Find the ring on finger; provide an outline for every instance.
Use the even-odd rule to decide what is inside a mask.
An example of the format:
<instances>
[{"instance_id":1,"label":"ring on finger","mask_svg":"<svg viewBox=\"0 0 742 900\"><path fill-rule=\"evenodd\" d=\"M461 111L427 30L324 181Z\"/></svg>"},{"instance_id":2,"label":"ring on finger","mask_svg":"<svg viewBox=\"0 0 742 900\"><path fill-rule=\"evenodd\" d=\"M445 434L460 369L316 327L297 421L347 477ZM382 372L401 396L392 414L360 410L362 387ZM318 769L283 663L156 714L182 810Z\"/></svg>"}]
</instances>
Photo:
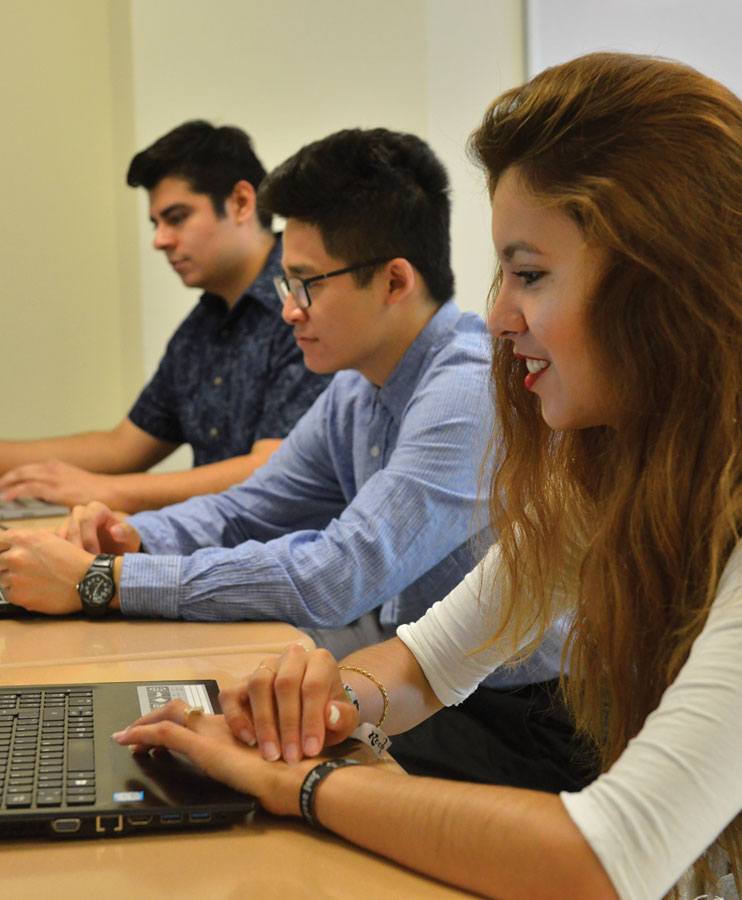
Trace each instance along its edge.
<instances>
[{"instance_id":1,"label":"ring on finger","mask_svg":"<svg viewBox=\"0 0 742 900\"><path fill-rule=\"evenodd\" d=\"M194 716L202 716L204 712L203 708L199 706L196 707L186 706L183 712L183 726L187 728L190 727L190 719Z\"/></svg>"}]
</instances>

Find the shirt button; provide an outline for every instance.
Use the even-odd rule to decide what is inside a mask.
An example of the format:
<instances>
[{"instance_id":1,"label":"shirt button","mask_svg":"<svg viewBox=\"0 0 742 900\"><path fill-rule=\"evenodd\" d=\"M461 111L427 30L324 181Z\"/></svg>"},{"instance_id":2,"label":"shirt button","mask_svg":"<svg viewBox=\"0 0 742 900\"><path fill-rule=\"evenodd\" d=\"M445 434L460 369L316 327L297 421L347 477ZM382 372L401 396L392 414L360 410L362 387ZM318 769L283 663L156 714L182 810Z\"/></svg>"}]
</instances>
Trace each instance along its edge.
<instances>
[{"instance_id":1,"label":"shirt button","mask_svg":"<svg viewBox=\"0 0 742 900\"><path fill-rule=\"evenodd\" d=\"M222 384L223 380L221 376L216 376L213 380L213 385L218 386Z\"/></svg>"},{"instance_id":2,"label":"shirt button","mask_svg":"<svg viewBox=\"0 0 742 900\"><path fill-rule=\"evenodd\" d=\"M376 458L380 455L380 448L376 445L375 445L370 448L370 453L371 457Z\"/></svg>"},{"instance_id":3,"label":"shirt button","mask_svg":"<svg viewBox=\"0 0 742 900\"><path fill-rule=\"evenodd\" d=\"M209 432L209 435L213 438L217 437L219 434L219 429L216 427L212 427Z\"/></svg>"}]
</instances>

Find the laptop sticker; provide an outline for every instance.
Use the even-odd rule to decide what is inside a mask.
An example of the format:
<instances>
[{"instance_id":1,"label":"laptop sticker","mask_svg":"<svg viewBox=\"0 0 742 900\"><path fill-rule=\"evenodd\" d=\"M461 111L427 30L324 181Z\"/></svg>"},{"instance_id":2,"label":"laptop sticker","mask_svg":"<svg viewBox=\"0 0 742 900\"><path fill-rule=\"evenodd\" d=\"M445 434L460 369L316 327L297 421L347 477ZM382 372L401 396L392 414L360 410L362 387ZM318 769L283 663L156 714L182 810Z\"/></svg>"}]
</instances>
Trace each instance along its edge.
<instances>
[{"instance_id":1,"label":"laptop sticker","mask_svg":"<svg viewBox=\"0 0 742 900\"><path fill-rule=\"evenodd\" d=\"M143 715L159 708L174 699L180 699L193 708L200 707L205 713L212 714L213 710L206 688L203 684L149 684L136 687L140 708Z\"/></svg>"},{"instance_id":2,"label":"laptop sticker","mask_svg":"<svg viewBox=\"0 0 742 900\"><path fill-rule=\"evenodd\" d=\"M142 801L144 800L144 791L122 791L113 793L113 801L123 803Z\"/></svg>"}]
</instances>

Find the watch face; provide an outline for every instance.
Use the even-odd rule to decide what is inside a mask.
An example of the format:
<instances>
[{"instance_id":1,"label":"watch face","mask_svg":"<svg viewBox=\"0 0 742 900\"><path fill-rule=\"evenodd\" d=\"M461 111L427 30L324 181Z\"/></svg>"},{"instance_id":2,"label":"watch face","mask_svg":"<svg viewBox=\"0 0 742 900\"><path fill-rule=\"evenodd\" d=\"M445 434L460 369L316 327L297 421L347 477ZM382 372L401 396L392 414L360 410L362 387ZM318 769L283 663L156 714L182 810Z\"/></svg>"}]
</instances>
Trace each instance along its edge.
<instances>
[{"instance_id":1,"label":"watch face","mask_svg":"<svg viewBox=\"0 0 742 900\"><path fill-rule=\"evenodd\" d=\"M80 594L85 604L94 607L106 607L112 598L114 591L114 585L110 577L104 574L94 572L89 574L83 579L80 589Z\"/></svg>"}]
</instances>

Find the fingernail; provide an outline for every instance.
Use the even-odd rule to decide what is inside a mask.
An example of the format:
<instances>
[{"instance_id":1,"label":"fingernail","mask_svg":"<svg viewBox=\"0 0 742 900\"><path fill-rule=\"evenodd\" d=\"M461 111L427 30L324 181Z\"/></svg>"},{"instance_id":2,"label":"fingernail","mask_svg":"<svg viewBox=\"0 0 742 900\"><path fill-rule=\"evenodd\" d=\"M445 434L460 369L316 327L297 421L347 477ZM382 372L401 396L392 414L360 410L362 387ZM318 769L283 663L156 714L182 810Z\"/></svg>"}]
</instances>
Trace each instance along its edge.
<instances>
[{"instance_id":1,"label":"fingernail","mask_svg":"<svg viewBox=\"0 0 742 900\"><path fill-rule=\"evenodd\" d=\"M121 738L125 735L128 729L124 729L117 732L115 732L111 735L113 739L120 742Z\"/></svg>"},{"instance_id":2,"label":"fingernail","mask_svg":"<svg viewBox=\"0 0 742 900\"><path fill-rule=\"evenodd\" d=\"M312 736L307 738L304 743L304 751L306 756L314 756L318 754L320 749L320 743L317 737Z\"/></svg>"},{"instance_id":3,"label":"fingernail","mask_svg":"<svg viewBox=\"0 0 742 900\"><path fill-rule=\"evenodd\" d=\"M241 741L251 747L256 746L256 741L255 737L252 733L245 729L239 733L239 737Z\"/></svg>"},{"instance_id":4,"label":"fingernail","mask_svg":"<svg viewBox=\"0 0 742 900\"><path fill-rule=\"evenodd\" d=\"M285 744L284 753L284 758L287 763L295 763L299 761L300 757L299 747L294 743Z\"/></svg>"},{"instance_id":5,"label":"fingernail","mask_svg":"<svg viewBox=\"0 0 742 900\"><path fill-rule=\"evenodd\" d=\"M280 757L280 753L275 743L271 742L267 742L262 745L262 754L267 761L277 761Z\"/></svg>"},{"instance_id":6,"label":"fingernail","mask_svg":"<svg viewBox=\"0 0 742 900\"><path fill-rule=\"evenodd\" d=\"M332 726L336 725L340 719L340 712L338 706L332 703L328 716L328 724Z\"/></svg>"}]
</instances>

